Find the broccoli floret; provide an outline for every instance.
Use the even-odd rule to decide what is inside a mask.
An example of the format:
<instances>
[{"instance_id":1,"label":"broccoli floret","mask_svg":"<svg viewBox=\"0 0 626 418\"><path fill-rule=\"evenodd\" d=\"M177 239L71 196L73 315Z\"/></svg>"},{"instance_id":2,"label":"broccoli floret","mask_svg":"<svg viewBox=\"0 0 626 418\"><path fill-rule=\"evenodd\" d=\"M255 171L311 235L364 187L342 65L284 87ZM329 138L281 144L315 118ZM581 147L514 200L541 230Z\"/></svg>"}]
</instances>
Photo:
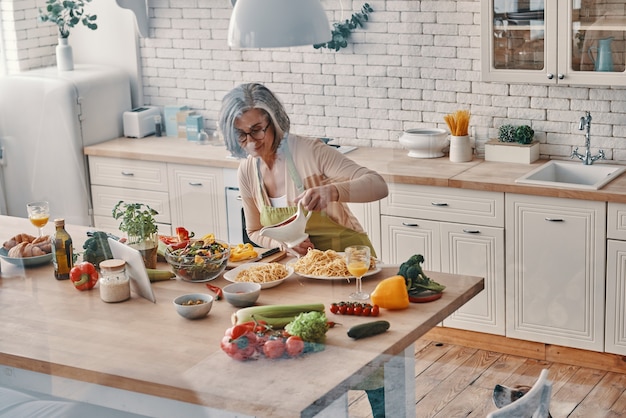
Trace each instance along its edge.
<instances>
[{"instance_id":1,"label":"broccoli floret","mask_svg":"<svg viewBox=\"0 0 626 418\"><path fill-rule=\"evenodd\" d=\"M107 239L108 237L107 233L100 231L95 231L92 236L87 239L83 245L84 252L83 253L83 260L92 263L97 269L101 261L113 258Z\"/></svg>"},{"instance_id":2,"label":"broccoli floret","mask_svg":"<svg viewBox=\"0 0 626 418\"><path fill-rule=\"evenodd\" d=\"M421 265L425 260L422 254L415 254L406 261L401 264L398 273L398 275L404 276L409 294L417 294L428 290L436 292L442 292L445 288L445 286L439 284L429 278L422 269Z\"/></svg>"}]
</instances>

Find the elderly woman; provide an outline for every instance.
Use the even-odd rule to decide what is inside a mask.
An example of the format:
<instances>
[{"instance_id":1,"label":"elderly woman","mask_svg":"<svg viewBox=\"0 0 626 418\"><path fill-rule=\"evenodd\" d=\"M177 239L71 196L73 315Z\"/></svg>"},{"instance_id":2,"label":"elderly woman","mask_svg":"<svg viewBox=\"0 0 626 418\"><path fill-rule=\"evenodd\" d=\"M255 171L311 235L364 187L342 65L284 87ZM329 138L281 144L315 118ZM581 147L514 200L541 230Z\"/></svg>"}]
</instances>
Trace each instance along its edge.
<instances>
[{"instance_id":1,"label":"elderly woman","mask_svg":"<svg viewBox=\"0 0 626 418\"><path fill-rule=\"evenodd\" d=\"M292 249L303 256L310 248L341 250L350 245L363 244L372 247L371 243L358 221L348 208L346 202L371 202L388 196L388 188L383 178L376 172L359 165L319 139L303 137L290 133L290 120L282 104L270 90L261 84L251 83L238 86L224 96L219 121L219 125L228 150L236 157L245 158L239 166L238 177L248 235L253 242L262 247L275 247L283 244L258 234L262 227L276 224L283 221L296 212L298 202L312 214L307 223L306 232L310 237Z\"/></svg>"}]
</instances>

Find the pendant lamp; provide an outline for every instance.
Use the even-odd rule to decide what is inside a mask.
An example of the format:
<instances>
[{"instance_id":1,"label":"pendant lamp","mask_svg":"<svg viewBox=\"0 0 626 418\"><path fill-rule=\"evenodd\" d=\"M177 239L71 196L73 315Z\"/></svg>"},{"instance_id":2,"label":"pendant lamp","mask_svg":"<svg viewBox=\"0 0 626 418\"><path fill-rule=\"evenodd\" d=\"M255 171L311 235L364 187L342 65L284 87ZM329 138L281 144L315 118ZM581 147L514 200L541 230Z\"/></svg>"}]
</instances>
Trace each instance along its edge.
<instances>
[{"instance_id":1,"label":"pendant lamp","mask_svg":"<svg viewBox=\"0 0 626 418\"><path fill-rule=\"evenodd\" d=\"M310 45L328 42L332 37L330 24L319 0L236 0L229 27L228 42L230 47L251 48L271 48Z\"/></svg>"}]
</instances>

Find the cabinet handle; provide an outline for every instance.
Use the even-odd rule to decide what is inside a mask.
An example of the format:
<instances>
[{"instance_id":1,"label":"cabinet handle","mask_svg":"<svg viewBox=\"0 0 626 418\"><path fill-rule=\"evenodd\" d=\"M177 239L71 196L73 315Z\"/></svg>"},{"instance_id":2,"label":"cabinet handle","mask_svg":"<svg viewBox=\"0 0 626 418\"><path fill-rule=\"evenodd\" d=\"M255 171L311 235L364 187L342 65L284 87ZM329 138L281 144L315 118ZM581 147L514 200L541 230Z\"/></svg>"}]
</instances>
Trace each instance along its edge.
<instances>
[{"instance_id":1,"label":"cabinet handle","mask_svg":"<svg viewBox=\"0 0 626 418\"><path fill-rule=\"evenodd\" d=\"M548 73L547 76L548 79L551 80L554 78L554 74L550 73Z\"/></svg>"},{"instance_id":2,"label":"cabinet handle","mask_svg":"<svg viewBox=\"0 0 626 418\"><path fill-rule=\"evenodd\" d=\"M123 171L120 173L124 176L134 176L134 173L132 172Z\"/></svg>"},{"instance_id":3,"label":"cabinet handle","mask_svg":"<svg viewBox=\"0 0 626 418\"><path fill-rule=\"evenodd\" d=\"M461 230L465 233L470 234L478 234L481 232L478 230L474 230L466 229Z\"/></svg>"},{"instance_id":4,"label":"cabinet handle","mask_svg":"<svg viewBox=\"0 0 626 418\"><path fill-rule=\"evenodd\" d=\"M431 202L431 205L434 206L441 207L448 206L448 204L443 202Z\"/></svg>"},{"instance_id":5,"label":"cabinet handle","mask_svg":"<svg viewBox=\"0 0 626 418\"><path fill-rule=\"evenodd\" d=\"M560 73L559 73L557 77L558 77L559 80L563 80L565 77L565 75Z\"/></svg>"},{"instance_id":6,"label":"cabinet handle","mask_svg":"<svg viewBox=\"0 0 626 418\"><path fill-rule=\"evenodd\" d=\"M419 225L415 223L402 222L402 225L408 227L418 227Z\"/></svg>"},{"instance_id":7,"label":"cabinet handle","mask_svg":"<svg viewBox=\"0 0 626 418\"><path fill-rule=\"evenodd\" d=\"M565 221L561 218L554 218L546 217L545 220L551 222L562 222Z\"/></svg>"},{"instance_id":8,"label":"cabinet handle","mask_svg":"<svg viewBox=\"0 0 626 418\"><path fill-rule=\"evenodd\" d=\"M191 186L202 186L202 183L200 182L191 182L191 181L187 183Z\"/></svg>"}]
</instances>

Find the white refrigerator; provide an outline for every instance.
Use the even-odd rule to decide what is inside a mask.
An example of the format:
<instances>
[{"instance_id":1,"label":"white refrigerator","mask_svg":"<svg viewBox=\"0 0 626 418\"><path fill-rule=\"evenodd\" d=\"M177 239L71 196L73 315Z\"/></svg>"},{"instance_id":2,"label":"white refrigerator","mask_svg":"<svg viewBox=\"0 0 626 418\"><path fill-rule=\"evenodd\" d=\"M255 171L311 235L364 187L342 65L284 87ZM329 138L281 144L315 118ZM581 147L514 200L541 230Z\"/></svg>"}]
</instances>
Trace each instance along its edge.
<instances>
[{"instance_id":1,"label":"white refrigerator","mask_svg":"<svg viewBox=\"0 0 626 418\"><path fill-rule=\"evenodd\" d=\"M27 218L26 205L28 201L45 200L50 202L50 219L63 218L68 223L93 226L88 170L82 147L123 136L122 116L125 111L131 110L130 80L127 72L116 68L85 64L76 66L74 71L59 72L56 67L35 70L0 78L0 213Z\"/></svg>"}]
</instances>

